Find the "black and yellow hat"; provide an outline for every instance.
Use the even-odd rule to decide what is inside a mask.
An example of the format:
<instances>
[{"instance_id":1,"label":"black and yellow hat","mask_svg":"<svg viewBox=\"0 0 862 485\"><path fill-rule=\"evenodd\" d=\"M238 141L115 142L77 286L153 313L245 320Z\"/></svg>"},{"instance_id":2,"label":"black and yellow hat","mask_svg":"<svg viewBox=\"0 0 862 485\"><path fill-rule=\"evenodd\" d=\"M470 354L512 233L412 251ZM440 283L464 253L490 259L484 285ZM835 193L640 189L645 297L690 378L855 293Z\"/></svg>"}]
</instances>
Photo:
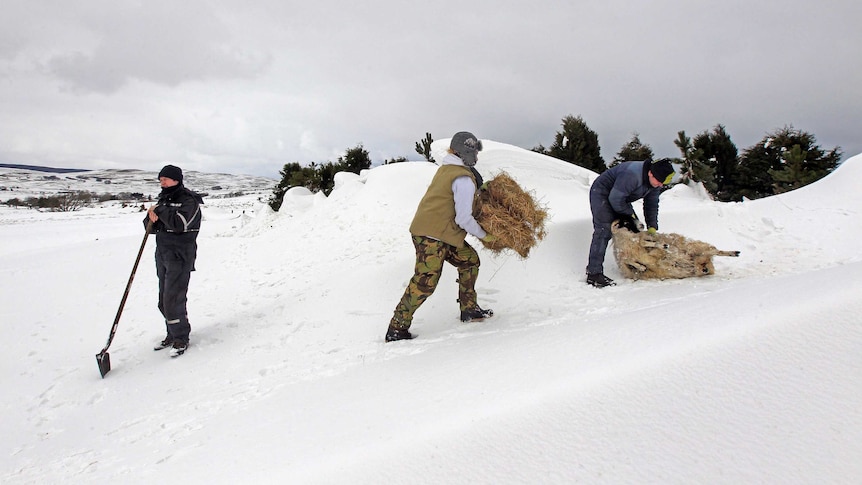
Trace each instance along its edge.
<instances>
[{"instance_id":1,"label":"black and yellow hat","mask_svg":"<svg viewBox=\"0 0 862 485\"><path fill-rule=\"evenodd\" d=\"M670 158L662 158L651 163L650 167L650 171L657 180L661 181L663 185L668 185L675 174Z\"/></svg>"}]
</instances>

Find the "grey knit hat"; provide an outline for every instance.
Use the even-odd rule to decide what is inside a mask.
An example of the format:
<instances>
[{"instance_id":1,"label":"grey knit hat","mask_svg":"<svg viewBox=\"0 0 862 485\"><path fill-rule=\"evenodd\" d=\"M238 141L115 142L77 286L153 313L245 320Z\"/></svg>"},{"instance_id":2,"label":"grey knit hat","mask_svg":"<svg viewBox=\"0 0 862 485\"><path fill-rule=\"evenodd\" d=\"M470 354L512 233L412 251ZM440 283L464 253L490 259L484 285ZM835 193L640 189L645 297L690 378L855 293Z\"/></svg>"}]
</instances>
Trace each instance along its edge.
<instances>
[{"instance_id":1,"label":"grey knit hat","mask_svg":"<svg viewBox=\"0 0 862 485\"><path fill-rule=\"evenodd\" d=\"M471 167L475 165L477 161L477 153L482 150L482 142L476 136L469 132L457 132L452 138L450 145L450 149L463 161L465 165Z\"/></svg>"}]
</instances>

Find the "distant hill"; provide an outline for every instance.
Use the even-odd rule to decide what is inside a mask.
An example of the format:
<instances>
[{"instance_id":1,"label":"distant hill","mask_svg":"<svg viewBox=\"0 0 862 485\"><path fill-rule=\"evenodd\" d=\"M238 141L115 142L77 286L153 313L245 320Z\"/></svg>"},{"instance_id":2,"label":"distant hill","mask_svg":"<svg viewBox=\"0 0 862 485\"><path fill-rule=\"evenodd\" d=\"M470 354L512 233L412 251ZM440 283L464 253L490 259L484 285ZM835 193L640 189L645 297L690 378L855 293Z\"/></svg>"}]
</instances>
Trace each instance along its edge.
<instances>
[{"instance_id":1,"label":"distant hill","mask_svg":"<svg viewBox=\"0 0 862 485\"><path fill-rule=\"evenodd\" d=\"M17 164L0 164L0 203L13 198L42 197L72 191L86 191L96 194L140 193L146 195L156 196L159 192L158 172L134 169L93 169L87 170L63 169ZM255 194L263 198L267 198L278 181L267 177L203 172L188 170L185 174L184 182L186 186L200 193L208 193L210 198L225 198L236 197L240 194Z\"/></svg>"},{"instance_id":2,"label":"distant hill","mask_svg":"<svg viewBox=\"0 0 862 485\"><path fill-rule=\"evenodd\" d=\"M84 169L58 168L41 166L37 166L17 164L10 164L0 163L0 168L5 168L20 169L44 172L55 173L73 173L84 172L89 171Z\"/></svg>"}]
</instances>

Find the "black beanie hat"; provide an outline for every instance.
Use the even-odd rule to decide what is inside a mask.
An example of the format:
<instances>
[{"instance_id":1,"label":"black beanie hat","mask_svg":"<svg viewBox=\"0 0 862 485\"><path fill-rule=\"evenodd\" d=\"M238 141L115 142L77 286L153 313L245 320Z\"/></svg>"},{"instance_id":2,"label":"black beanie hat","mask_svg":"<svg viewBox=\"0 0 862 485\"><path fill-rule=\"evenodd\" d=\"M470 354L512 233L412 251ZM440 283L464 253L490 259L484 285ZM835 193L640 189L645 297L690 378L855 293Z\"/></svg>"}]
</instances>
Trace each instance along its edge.
<instances>
[{"instance_id":1,"label":"black beanie hat","mask_svg":"<svg viewBox=\"0 0 862 485\"><path fill-rule=\"evenodd\" d=\"M650 170L653 176L664 185L668 185L672 179L675 172L669 158L665 158L652 162L650 166Z\"/></svg>"},{"instance_id":2,"label":"black beanie hat","mask_svg":"<svg viewBox=\"0 0 862 485\"><path fill-rule=\"evenodd\" d=\"M158 178L165 177L181 182L183 181L183 176L182 169L176 166L172 165L165 165L158 174Z\"/></svg>"}]
</instances>

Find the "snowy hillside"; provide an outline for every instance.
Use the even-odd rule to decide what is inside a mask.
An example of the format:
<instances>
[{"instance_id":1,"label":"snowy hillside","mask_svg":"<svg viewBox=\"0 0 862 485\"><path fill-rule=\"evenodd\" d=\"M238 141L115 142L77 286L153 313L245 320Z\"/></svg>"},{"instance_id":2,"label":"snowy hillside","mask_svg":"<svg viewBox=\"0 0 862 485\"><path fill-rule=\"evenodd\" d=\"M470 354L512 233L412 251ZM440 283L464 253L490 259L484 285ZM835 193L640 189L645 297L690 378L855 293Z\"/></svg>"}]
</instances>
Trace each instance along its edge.
<instances>
[{"instance_id":1,"label":"snowy hillside","mask_svg":"<svg viewBox=\"0 0 862 485\"><path fill-rule=\"evenodd\" d=\"M156 280L149 241L111 349L112 371L101 380L94 357L105 342L143 234L141 213L116 207L22 217L22 210L0 210L2 297L3 374L1 483L148 483L171 476L193 483L856 483L862 476L862 298L860 156L846 161L835 173L812 185L781 196L735 204L714 203L697 190L679 185L661 196L660 228L741 252L740 258L715 258L716 276L688 280L632 282L622 279L609 252L605 271L620 284L600 291L583 283L591 226L587 192L595 173L512 146L487 141L477 166L487 180L503 169L550 207L548 235L527 260L480 250L479 305L493 308L496 316L476 325L458 322L456 271L447 266L437 291L415 315L416 340L383 343L387 322L412 272L414 256L407 227L436 167L424 162L393 164L338 177L338 186L329 197L294 188L277 214L250 196L241 207L228 199L208 199L189 296L192 347L178 360L151 349L165 331L156 305Z\"/></svg>"},{"instance_id":2,"label":"snowy hillside","mask_svg":"<svg viewBox=\"0 0 862 485\"><path fill-rule=\"evenodd\" d=\"M155 197L160 190L157 182L157 172L130 169L126 170L109 169L101 170L83 170L70 173L54 173L16 168L0 167L0 202L15 198L23 200L29 197L49 196L66 191L86 191L98 194L108 193L115 194L122 192L131 193L138 193ZM192 171L186 171L184 177L187 185L197 191L204 192L219 198L238 193L264 193L268 196L277 181L263 177L245 175L215 174Z\"/></svg>"}]
</instances>

